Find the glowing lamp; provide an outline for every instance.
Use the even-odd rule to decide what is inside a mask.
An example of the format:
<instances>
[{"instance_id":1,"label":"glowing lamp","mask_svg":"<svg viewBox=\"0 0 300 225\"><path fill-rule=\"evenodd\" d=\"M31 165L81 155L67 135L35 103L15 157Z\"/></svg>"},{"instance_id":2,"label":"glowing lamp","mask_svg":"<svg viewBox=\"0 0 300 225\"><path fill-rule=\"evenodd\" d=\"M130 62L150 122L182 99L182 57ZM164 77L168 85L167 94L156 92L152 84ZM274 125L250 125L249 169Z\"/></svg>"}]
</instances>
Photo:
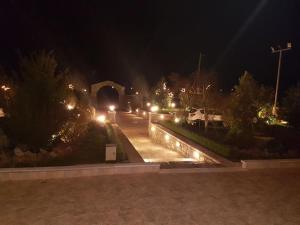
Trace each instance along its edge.
<instances>
[{"instance_id":1,"label":"glowing lamp","mask_svg":"<svg viewBox=\"0 0 300 225\"><path fill-rule=\"evenodd\" d=\"M167 142L169 141L170 137L167 133L164 137Z\"/></svg>"},{"instance_id":2,"label":"glowing lamp","mask_svg":"<svg viewBox=\"0 0 300 225\"><path fill-rule=\"evenodd\" d=\"M180 118L177 118L177 116L174 120L175 123L179 123L180 122Z\"/></svg>"},{"instance_id":3,"label":"glowing lamp","mask_svg":"<svg viewBox=\"0 0 300 225\"><path fill-rule=\"evenodd\" d=\"M176 105L173 101L171 104L172 109L173 108L177 107L176 106Z\"/></svg>"},{"instance_id":4,"label":"glowing lamp","mask_svg":"<svg viewBox=\"0 0 300 225\"><path fill-rule=\"evenodd\" d=\"M106 116L104 115L101 115L97 116L96 120L100 123L105 123L106 119Z\"/></svg>"},{"instance_id":5,"label":"glowing lamp","mask_svg":"<svg viewBox=\"0 0 300 225\"><path fill-rule=\"evenodd\" d=\"M164 120L162 119L164 119L164 115L160 115L160 119Z\"/></svg>"},{"instance_id":6,"label":"glowing lamp","mask_svg":"<svg viewBox=\"0 0 300 225\"><path fill-rule=\"evenodd\" d=\"M110 111L114 111L115 109L115 105L110 105L109 108Z\"/></svg>"},{"instance_id":7,"label":"glowing lamp","mask_svg":"<svg viewBox=\"0 0 300 225\"><path fill-rule=\"evenodd\" d=\"M66 106L68 110L72 110L76 107L75 106L71 104L67 104Z\"/></svg>"},{"instance_id":8,"label":"glowing lamp","mask_svg":"<svg viewBox=\"0 0 300 225\"><path fill-rule=\"evenodd\" d=\"M160 109L159 108L157 105L153 105L155 106L152 106L150 110L152 111L150 112L156 112Z\"/></svg>"},{"instance_id":9,"label":"glowing lamp","mask_svg":"<svg viewBox=\"0 0 300 225\"><path fill-rule=\"evenodd\" d=\"M148 102L146 103L147 107L150 107L152 105L150 104L152 103Z\"/></svg>"},{"instance_id":10,"label":"glowing lamp","mask_svg":"<svg viewBox=\"0 0 300 225\"><path fill-rule=\"evenodd\" d=\"M152 133L153 132L157 129L153 126L151 128Z\"/></svg>"}]
</instances>

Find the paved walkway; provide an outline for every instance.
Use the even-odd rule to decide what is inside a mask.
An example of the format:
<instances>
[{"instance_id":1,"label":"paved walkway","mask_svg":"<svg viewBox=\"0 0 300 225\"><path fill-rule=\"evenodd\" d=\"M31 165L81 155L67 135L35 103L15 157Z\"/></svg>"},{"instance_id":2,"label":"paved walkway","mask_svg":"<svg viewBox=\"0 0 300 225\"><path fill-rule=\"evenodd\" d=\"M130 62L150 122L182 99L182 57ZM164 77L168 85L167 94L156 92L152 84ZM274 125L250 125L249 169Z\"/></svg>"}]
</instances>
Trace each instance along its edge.
<instances>
[{"instance_id":1,"label":"paved walkway","mask_svg":"<svg viewBox=\"0 0 300 225\"><path fill-rule=\"evenodd\" d=\"M148 133L148 120L137 116L133 114L125 113L121 112L118 113L117 122L123 132L128 138L129 140L138 152L141 155L145 162L160 162L177 161L181 161L192 160L183 157L182 155L154 142L149 138Z\"/></svg>"},{"instance_id":2,"label":"paved walkway","mask_svg":"<svg viewBox=\"0 0 300 225\"><path fill-rule=\"evenodd\" d=\"M300 171L290 169L288 170L273 170L227 173L175 174L120 175L38 181L26 181L4 182L0 183L0 224L7 225L203 225L300 225Z\"/></svg>"}]
</instances>

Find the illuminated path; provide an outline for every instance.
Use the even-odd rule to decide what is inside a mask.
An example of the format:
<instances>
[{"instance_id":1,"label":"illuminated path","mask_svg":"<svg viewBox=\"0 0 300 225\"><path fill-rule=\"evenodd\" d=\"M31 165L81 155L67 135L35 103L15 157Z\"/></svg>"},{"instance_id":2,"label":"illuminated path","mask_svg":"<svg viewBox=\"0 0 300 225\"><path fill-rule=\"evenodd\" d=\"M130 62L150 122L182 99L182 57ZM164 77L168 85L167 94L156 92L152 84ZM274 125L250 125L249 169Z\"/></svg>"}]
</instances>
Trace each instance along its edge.
<instances>
[{"instance_id":1,"label":"illuminated path","mask_svg":"<svg viewBox=\"0 0 300 225\"><path fill-rule=\"evenodd\" d=\"M149 138L148 133L148 120L137 116L133 114L126 113L120 112L118 115L117 122L123 132L144 160L146 162L162 162L179 161L183 161L192 160L183 157L182 155L154 142Z\"/></svg>"}]
</instances>

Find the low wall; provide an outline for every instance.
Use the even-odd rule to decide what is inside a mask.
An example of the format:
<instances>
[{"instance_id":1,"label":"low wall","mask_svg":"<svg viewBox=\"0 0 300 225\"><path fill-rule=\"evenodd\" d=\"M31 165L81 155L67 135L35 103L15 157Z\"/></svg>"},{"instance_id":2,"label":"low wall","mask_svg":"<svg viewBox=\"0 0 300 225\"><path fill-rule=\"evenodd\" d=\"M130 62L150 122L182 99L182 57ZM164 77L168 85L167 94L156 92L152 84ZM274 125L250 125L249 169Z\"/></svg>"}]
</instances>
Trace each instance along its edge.
<instances>
[{"instance_id":1,"label":"low wall","mask_svg":"<svg viewBox=\"0 0 300 225\"><path fill-rule=\"evenodd\" d=\"M149 128L149 135L151 139L158 143L162 144L170 149L178 152L178 151L186 157L196 159L194 160L204 161L208 163L212 163L221 164L225 166L234 166L234 163L224 158L219 156L205 148L197 144L192 142L189 140L158 124L154 123L150 123Z\"/></svg>"},{"instance_id":2,"label":"low wall","mask_svg":"<svg viewBox=\"0 0 300 225\"><path fill-rule=\"evenodd\" d=\"M273 168L292 168L296 167L300 168L300 159L275 159L273 160L241 160L242 166L242 168L250 169L254 169Z\"/></svg>"},{"instance_id":3,"label":"low wall","mask_svg":"<svg viewBox=\"0 0 300 225\"><path fill-rule=\"evenodd\" d=\"M128 163L126 164L104 164L86 165L70 166L48 167L22 168L4 168L0 169L0 181L11 180L24 180L45 179L68 178L95 176L105 175L126 174L153 173L158 173L160 168L159 164L133 163Z\"/></svg>"},{"instance_id":4,"label":"low wall","mask_svg":"<svg viewBox=\"0 0 300 225\"><path fill-rule=\"evenodd\" d=\"M139 109L139 110L134 112L136 115L142 117L146 119L149 119L149 115L151 114L151 121L154 122L158 122L163 120L170 121L174 119L174 115L170 114L157 113L149 112L148 111Z\"/></svg>"}]
</instances>

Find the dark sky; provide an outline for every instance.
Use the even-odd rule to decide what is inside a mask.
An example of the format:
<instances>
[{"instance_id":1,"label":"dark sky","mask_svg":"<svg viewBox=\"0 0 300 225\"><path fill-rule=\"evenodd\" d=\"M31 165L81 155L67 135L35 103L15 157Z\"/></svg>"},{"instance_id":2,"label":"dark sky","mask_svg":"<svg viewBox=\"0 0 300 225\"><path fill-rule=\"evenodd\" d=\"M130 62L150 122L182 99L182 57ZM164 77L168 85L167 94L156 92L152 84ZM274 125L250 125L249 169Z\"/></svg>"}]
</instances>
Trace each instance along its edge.
<instances>
[{"instance_id":1,"label":"dark sky","mask_svg":"<svg viewBox=\"0 0 300 225\"><path fill-rule=\"evenodd\" d=\"M38 49L54 49L60 60L74 70L78 70L85 74L89 82L99 81L108 79L127 84L136 76L144 74L148 81L154 82L162 75L172 72L177 72L185 75L189 74L196 69L200 50L204 53L203 68L216 70L223 85L228 88L235 83L245 69L253 73L256 79L266 84L273 85L275 81L277 62L277 56L271 54L270 46L285 45L287 41L293 42L293 49L284 55L282 73L282 88L292 84L299 80L300 68L300 5L297 0L212 0L206 1L196 0L176 1L158 0L115 1L87 0L26 0L22 1L14 0L3 0L0 4L0 63L8 69L12 67L17 60L19 53L25 54Z\"/></svg>"}]
</instances>

